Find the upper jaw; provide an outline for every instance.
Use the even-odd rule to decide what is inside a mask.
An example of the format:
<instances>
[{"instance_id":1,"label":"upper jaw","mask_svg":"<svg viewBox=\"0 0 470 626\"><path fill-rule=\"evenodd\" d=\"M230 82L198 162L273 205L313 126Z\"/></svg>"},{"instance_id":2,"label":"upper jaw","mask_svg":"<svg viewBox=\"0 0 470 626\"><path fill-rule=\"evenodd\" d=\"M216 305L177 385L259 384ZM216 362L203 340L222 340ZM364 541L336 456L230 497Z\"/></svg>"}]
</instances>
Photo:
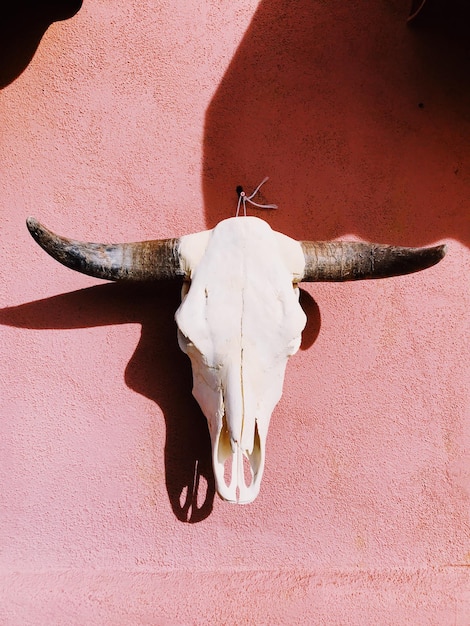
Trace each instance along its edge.
<instances>
[{"instance_id":1,"label":"upper jaw","mask_svg":"<svg viewBox=\"0 0 470 626\"><path fill-rule=\"evenodd\" d=\"M253 437L253 444L251 453L242 449L238 442L231 440L228 432L224 427L225 419L213 440L213 466L217 492L222 499L228 502L238 504L247 504L253 502L259 494L264 468L265 450L265 443L258 430L256 422Z\"/></svg>"}]
</instances>

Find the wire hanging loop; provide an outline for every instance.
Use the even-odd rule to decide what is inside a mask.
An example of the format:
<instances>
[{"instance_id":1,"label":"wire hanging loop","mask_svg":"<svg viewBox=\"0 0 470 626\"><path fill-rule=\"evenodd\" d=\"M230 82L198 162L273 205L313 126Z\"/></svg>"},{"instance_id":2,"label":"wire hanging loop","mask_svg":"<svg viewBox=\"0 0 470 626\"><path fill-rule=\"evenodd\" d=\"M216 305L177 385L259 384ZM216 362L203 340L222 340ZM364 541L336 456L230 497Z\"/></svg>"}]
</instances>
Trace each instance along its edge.
<instances>
[{"instance_id":1,"label":"wire hanging loop","mask_svg":"<svg viewBox=\"0 0 470 626\"><path fill-rule=\"evenodd\" d=\"M236 213L236 217L238 217L240 213L240 209L243 204L243 216L246 217L247 213L246 208L246 204L248 203L258 208L265 209L276 209L279 207L275 204L265 204L265 205L254 202L253 199L256 195L264 183L268 181L269 177L265 177L252 193L250 196L246 196L246 194L241 187L237 188L239 195Z\"/></svg>"}]
</instances>

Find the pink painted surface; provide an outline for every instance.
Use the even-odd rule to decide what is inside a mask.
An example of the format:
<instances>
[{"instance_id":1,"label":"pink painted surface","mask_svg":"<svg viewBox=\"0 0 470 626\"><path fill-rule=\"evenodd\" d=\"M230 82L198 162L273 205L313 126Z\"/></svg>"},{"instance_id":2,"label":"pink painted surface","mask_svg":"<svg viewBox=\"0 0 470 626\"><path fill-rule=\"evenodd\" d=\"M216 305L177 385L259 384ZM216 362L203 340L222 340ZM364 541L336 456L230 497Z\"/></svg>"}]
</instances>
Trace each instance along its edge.
<instances>
[{"instance_id":1,"label":"pink painted surface","mask_svg":"<svg viewBox=\"0 0 470 626\"><path fill-rule=\"evenodd\" d=\"M40 42L12 32L7 53L20 49L1 94L1 271L0 616L0 624L238 624L425 624L466 626L470 623L469 452L469 397L470 87L465 42L434 25L406 27L407 1L328 2L239 0L203 2L96 2L86 2L73 18L51 24ZM271 178L263 191L266 201L279 203L280 211L262 214L277 230L304 239L350 237L414 246L446 241L450 249L443 263L424 273L380 282L305 286L303 302L309 317L302 350L289 364L283 397L273 416L261 495L248 507L229 506L214 497L207 429L191 393L190 365L177 348L173 315L178 303L178 287L165 286L153 292L104 284L60 267L32 242L23 222L30 213L58 232L82 239L117 241L173 236L203 229L235 213L235 186L254 188L266 174Z\"/></svg>"}]
</instances>

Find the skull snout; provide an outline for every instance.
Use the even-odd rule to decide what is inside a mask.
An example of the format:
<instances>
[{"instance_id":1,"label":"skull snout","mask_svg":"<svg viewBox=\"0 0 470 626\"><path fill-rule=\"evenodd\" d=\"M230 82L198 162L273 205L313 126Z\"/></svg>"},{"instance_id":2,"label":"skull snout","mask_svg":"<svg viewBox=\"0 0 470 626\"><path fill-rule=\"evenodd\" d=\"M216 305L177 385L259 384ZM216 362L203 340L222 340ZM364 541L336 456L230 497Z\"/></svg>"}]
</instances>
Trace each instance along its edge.
<instances>
[{"instance_id":1,"label":"skull snout","mask_svg":"<svg viewBox=\"0 0 470 626\"><path fill-rule=\"evenodd\" d=\"M217 490L222 499L234 503L243 504L252 502L257 496L259 492L264 466L265 439L260 436L257 419L248 420L250 424L250 438L245 431L240 441L233 437L228 426L229 421L225 413L222 420L222 425L213 442L213 464Z\"/></svg>"}]
</instances>

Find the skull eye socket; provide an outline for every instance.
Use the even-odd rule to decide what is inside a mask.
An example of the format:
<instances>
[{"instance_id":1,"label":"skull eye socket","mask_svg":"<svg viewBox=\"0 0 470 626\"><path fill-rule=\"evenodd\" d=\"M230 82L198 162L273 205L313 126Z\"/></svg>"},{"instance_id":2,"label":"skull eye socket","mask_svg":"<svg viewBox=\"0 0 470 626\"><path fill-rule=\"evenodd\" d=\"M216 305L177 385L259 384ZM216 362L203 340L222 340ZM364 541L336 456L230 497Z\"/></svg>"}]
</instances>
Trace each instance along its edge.
<instances>
[{"instance_id":1,"label":"skull eye socket","mask_svg":"<svg viewBox=\"0 0 470 626\"><path fill-rule=\"evenodd\" d=\"M179 332L179 338L182 343L186 346L188 346L191 342L189 338L180 331Z\"/></svg>"},{"instance_id":2,"label":"skull eye socket","mask_svg":"<svg viewBox=\"0 0 470 626\"><path fill-rule=\"evenodd\" d=\"M191 339L187 336L178 328L178 343L180 348L184 353L188 354L197 350L196 346L194 344Z\"/></svg>"},{"instance_id":3,"label":"skull eye socket","mask_svg":"<svg viewBox=\"0 0 470 626\"><path fill-rule=\"evenodd\" d=\"M185 279L182 286L181 293L181 300L183 301L187 294L188 294L191 284L191 279Z\"/></svg>"}]
</instances>

